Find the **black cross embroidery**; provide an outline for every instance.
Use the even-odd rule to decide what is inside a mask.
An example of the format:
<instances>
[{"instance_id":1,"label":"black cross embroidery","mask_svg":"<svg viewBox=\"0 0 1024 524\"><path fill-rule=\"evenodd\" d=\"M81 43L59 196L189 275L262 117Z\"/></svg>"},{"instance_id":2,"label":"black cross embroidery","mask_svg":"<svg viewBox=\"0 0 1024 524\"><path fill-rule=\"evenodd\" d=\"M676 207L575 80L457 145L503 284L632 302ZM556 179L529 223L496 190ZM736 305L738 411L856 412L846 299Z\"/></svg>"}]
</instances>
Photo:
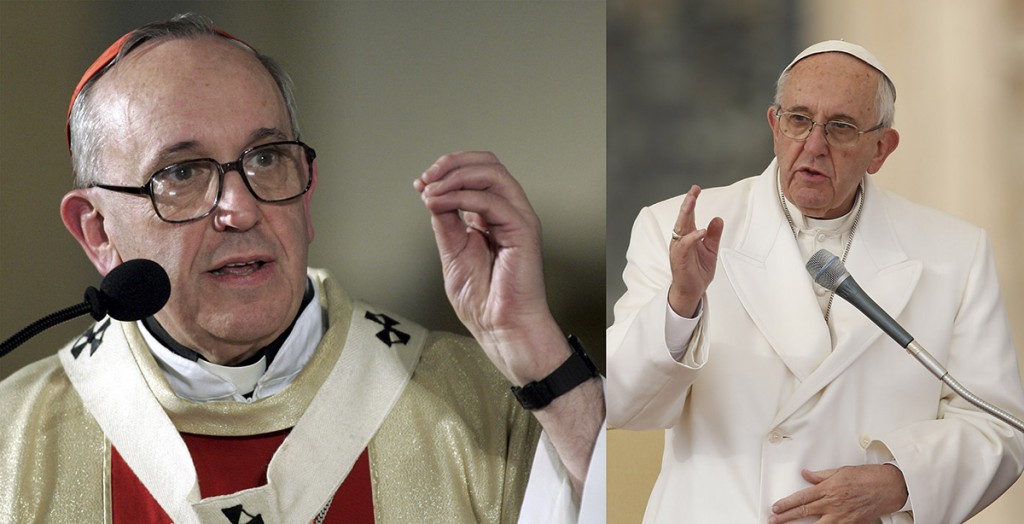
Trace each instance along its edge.
<instances>
[{"instance_id":1,"label":"black cross embroidery","mask_svg":"<svg viewBox=\"0 0 1024 524\"><path fill-rule=\"evenodd\" d=\"M411 337L410 335L393 328L400 323L384 314L375 314L368 311L365 316L365 318L384 326L384 329L376 333L376 337L386 344L390 348L394 343L399 343L404 345L408 343Z\"/></svg>"},{"instance_id":2,"label":"black cross embroidery","mask_svg":"<svg viewBox=\"0 0 1024 524\"><path fill-rule=\"evenodd\" d=\"M221 510L232 524L242 524L242 516L250 518L243 524L265 524L260 513L254 516L245 511L242 505L237 505L232 507L223 509Z\"/></svg>"},{"instance_id":3,"label":"black cross embroidery","mask_svg":"<svg viewBox=\"0 0 1024 524\"><path fill-rule=\"evenodd\" d=\"M95 324L88 329L76 342L71 351L74 358L78 358L87 345L90 346L89 357L94 354L103 340L103 336L110 323L109 317L101 324Z\"/></svg>"}]
</instances>

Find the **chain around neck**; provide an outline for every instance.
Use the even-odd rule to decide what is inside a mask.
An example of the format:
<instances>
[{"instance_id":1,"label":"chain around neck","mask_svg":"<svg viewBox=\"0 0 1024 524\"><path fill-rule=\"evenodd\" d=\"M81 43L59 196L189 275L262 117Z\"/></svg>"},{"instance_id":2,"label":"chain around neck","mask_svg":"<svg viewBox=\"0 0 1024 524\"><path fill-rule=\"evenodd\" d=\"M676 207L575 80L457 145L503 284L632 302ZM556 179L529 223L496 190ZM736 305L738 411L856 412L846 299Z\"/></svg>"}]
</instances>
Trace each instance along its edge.
<instances>
[{"instance_id":1,"label":"chain around neck","mask_svg":"<svg viewBox=\"0 0 1024 524\"><path fill-rule=\"evenodd\" d=\"M849 232L849 237L841 257L841 261L845 264L848 255L851 247L853 238L860 220L863 209L866 196L862 181L857 190L860 196L856 213ZM777 172L776 182L780 204L787 220L795 240L799 244L799 240L795 223L789 211L786 199L781 186L780 174ZM824 318L827 325L835 293L831 290Z\"/></svg>"}]
</instances>

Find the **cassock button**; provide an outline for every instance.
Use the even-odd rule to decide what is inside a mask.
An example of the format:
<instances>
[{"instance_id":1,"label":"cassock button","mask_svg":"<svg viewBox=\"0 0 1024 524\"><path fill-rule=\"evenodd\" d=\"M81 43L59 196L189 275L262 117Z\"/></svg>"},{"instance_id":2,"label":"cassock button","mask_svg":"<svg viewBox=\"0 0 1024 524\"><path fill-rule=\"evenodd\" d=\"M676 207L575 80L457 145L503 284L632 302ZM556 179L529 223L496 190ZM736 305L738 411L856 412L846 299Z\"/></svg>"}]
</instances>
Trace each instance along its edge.
<instances>
[{"instance_id":1,"label":"cassock button","mask_svg":"<svg viewBox=\"0 0 1024 524\"><path fill-rule=\"evenodd\" d=\"M860 444L862 448L867 449L870 444L872 441L871 437L867 435L863 435L860 440Z\"/></svg>"},{"instance_id":2,"label":"cassock button","mask_svg":"<svg viewBox=\"0 0 1024 524\"><path fill-rule=\"evenodd\" d=\"M768 435L768 441L773 444L778 444L783 440L783 436L778 430L772 430Z\"/></svg>"}]
</instances>

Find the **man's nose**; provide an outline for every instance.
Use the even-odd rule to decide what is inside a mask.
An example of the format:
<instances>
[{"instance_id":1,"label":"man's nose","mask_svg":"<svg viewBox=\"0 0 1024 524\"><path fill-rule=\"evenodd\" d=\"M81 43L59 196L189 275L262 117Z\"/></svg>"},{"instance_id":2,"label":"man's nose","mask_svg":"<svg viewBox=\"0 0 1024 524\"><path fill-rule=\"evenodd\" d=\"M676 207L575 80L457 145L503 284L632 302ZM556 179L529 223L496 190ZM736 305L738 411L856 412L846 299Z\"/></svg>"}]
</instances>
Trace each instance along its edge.
<instances>
[{"instance_id":1,"label":"man's nose","mask_svg":"<svg viewBox=\"0 0 1024 524\"><path fill-rule=\"evenodd\" d=\"M821 124L813 123L810 133L805 140L804 148L813 154L817 155L827 153L828 149L828 145L825 126Z\"/></svg>"},{"instance_id":2,"label":"man's nose","mask_svg":"<svg viewBox=\"0 0 1024 524\"><path fill-rule=\"evenodd\" d=\"M216 228L220 230L228 229L247 230L258 223L261 211L259 207L260 203L251 192L243 179L245 175L235 168L225 172L223 176L223 184L221 197L216 209L214 223Z\"/></svg>"}]
</instances>

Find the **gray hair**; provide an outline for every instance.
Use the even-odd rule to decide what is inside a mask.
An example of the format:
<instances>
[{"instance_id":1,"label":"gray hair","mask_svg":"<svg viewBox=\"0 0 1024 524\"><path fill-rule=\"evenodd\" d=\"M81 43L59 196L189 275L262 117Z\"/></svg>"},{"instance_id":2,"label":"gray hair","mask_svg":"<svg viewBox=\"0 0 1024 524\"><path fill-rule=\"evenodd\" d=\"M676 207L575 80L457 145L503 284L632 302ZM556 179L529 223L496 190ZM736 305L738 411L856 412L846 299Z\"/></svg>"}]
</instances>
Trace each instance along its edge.
<instances>
[{"instance_id":1,"label":"gray hair","mask_svg":"<svg viewBox=\"0 0 1024 524\"><path fill-rule=\"evenodd\" d=\"M82 188L98 183L101 170L100 151L104 144L104 131L102 122L91 96L95 82L142 43L152 40L175 39L188 39L203 36L214 36L234 43L254 54L272 77L284 98L294 138L299 140L300 132L291 79L276 61L243 43L221 34L206 17L191 13L177 15L169 20L147 24L131 32L115 57L83 86L70 112L68 126L73 169L75 176L75 187Z\"/></svg>"},{"instance_id":2,"label":"gray hair","mask_svg":"<svg viewBox=\"0 0 1024 524\"><path fill-rule=\"evenodd\" d=\"M894 125L895 119L895 102L896 94L894 86L887 76L877 71L878 81L875 97L875 103L876 113L879 117L877 124L884 128L890 128ZM785 85L789 78L793 67L791 67L782 72L777 81L774 99L774 103L777 107L781 107L782 103L782 96Z\"/></svg>"}]
</instances>

